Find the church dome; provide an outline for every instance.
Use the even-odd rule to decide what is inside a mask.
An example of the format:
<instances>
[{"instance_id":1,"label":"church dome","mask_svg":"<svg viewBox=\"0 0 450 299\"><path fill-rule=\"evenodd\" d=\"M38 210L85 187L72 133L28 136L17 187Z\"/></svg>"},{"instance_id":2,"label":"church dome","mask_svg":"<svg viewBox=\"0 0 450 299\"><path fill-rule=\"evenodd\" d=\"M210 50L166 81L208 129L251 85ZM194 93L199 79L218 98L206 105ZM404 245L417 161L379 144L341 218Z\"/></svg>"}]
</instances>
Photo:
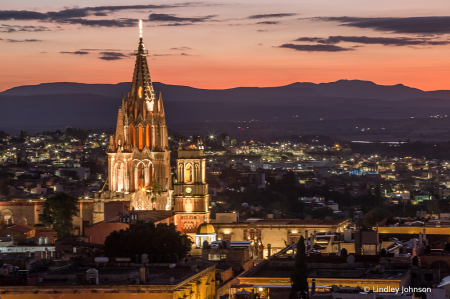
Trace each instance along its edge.
<instances>
[{"instance_id":1,"label":"church dome","mask_svg":"<svg viewBox=\"0 0 450 299\"><path fill-rule=\"evenodd\" d=\"M203 223L197 228L196 235L206 235L215 234L215 230L213 226L214 225L209 224L205 222L204 223Z\"/></svg>"}]
</instances>

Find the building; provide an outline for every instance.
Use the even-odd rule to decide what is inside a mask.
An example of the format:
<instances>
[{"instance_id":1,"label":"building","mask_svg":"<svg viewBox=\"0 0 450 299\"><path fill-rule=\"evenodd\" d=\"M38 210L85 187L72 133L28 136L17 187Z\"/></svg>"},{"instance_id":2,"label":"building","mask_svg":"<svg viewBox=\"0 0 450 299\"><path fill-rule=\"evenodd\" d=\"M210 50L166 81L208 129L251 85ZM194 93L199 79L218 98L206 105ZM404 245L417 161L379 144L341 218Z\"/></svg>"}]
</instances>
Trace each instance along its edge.
<instances>
[{"instance_id":1,"label":"building","mask_svg":"<svg viewBox=\"0 0 450 299\"><path fill-rule=\"evenodd\" d=\"M164 264L134 264L123 262L104 263L104 266L96 268L97 263L88 264L75 267L60 267L50 271L27 273L23 276L18 275L14 269L4 277L0 285L1 298L16 298L20 295L36 299L53 297L76 298L131 298L167 299L190 298L199 298L212 299L216 298L215 277L215 264L205 261L195 261L190 263ZM8 281L8 286L2 283Z\"/></svg>"},{"instance_id":2,"label":"building","mask_svg":"<svg viewBox=\"0 0 450 299\"><path fill-rule=\"evenodd\" d=\"M138 210L128 211L126 210L107 220L92 224L84 228L85 235L89 242L99 244L103 244L107 236L114 231L118 231L122 229L127 229L132 224L139 220L146 222L152 222L156 225L160 223L170 224L174 222L174 215L173 211Z\"/></svg>"},{"instance_id":3,"label":"building","mask_svg":"<svg viewBox=\"0 0 450 299\"><path fill-rule=\"evenodd\" d=\"M374 256L370 257L355 256L354 263L349 263L345 257L331 256L307 256L308 272L308 282L311 290L313 285L313 279L315 284L315 289L318 293L331 292L333 286L341 286L355 288L359 288L368 287L369 289L378 288L386 288L395 289L410 286L410 273L408 268L404 268L386 269L382 267L367 267L368 264L378 265L378 257ZM292 274L294 265L294 260L289 256L279 256L264 261L247 271L238 276L239 284L230 287L230 292L231 298L238 298L233 296L244 290L260 296L269 296L273 299L284 298L289 298L289 294L291 290L291 283L290 278ZM350 297L337 297L330 298L348 298Z\"/></svg>"},{"instance_id":4,"label":"building","mask_svg":"<svg viewBox=\"0 0 450 299\"><path fill-rule=\"evenodd\" d=\"M104 191L99 194L95 210L96 222L104 220L103 211L104 202L117 200L124 201L130 201L131 208L137 210L169 210L171 206L171 190L170 151L168 147L168 134L165 119L165 115L161 92L158 96L153 87L146 58L148 52L145 48L141 35L138 48L135 52L136 58L135 66L131 88L126 100L122 94L122 103L119 108L115 135L111 135L108 151L108 179L109 191ZM155 189L161 190L161 194L156 194Z\"/></svg>"},{"instance_id":5,"label":"building","mask_svg":"<svg viewBox=\"0 0 450 299\"><path fill-rule=\"evenodd\" d=\"M266 257L268 254L267 247L270 243L273 254L285 248L287 244L297 243L301 235L314 235L317 233L342 233L348 225L348 220L310 220L288 219L252 219L242 222L237 222L236 214L230 213L230 217L225 217L224 212L219 219L224 222L219 223L216 221L211 223L213 224L218 240L243 241L252 241L254 250L263 251L261 256Z\"/></svg>"},{"instance_id":6,"label":"building","mask_svg":"<svg viewBox=\"0 0 450 299\"><path fill-rule=\"evenodd\" d=\"M205 175L206 167L206 160L203 155L203 145L200 138L195 138L191 145L180 141L179 146L177 164L177 177L173 194L174 201L175 223L180 231L189 235L196 244L195 235L197 229L202 223L209 222L209 201L208 186Z\"/></svg>"}]
</instances>

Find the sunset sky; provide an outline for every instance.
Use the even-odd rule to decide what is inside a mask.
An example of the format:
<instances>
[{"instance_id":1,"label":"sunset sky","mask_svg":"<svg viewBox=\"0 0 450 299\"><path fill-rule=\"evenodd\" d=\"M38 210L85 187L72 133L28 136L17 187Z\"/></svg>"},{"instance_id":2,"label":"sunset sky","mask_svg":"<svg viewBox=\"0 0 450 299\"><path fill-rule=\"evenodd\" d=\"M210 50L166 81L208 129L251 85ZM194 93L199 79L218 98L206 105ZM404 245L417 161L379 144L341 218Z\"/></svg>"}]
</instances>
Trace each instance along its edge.
<instances>
[{"instance_id":1,"label":"sunset sky","mask_svg":"<svg viewBox=\"0 0 450 299\"><path fill-rule=\"evenodd\" d=\"M382 85L402 84L426 90L450 89L450 0L376 0L260 0L184 2L177 1L59 0L2 0L0 8L0 91L16 86L53 82L111 83L131 81L134 64L134 51L139 43L138 18L144 21L144 42L147 50L152 80L168 84L185 85L200 88L228 88L242 86L278 86L298 82L328 82L343 79L369 80Z\"/></svg>"}]
</instances>

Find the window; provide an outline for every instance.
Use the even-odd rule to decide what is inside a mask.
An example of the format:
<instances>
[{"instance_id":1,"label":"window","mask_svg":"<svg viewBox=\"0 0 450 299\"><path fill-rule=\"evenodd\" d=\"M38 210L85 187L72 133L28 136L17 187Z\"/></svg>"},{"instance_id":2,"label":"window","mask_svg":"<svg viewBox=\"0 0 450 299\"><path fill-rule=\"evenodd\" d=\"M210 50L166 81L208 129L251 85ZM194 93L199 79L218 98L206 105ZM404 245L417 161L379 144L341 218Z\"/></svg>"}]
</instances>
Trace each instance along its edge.
<instances>
[{"instance_id":1,"label":"window","mask_svg":"<svg viewBox=\"0 0 450 299\"><path fill-rule=\"evenodd\" d=\"M220 257L221 260L225 260L227 257L227 255L225 254L221 254Z\"/></svg>"},{"instance_id":2,"label":"window","mask_svg":"<svg viewBox=\"0 0 450 299\"><path fill-rule=\"evenodd\" d=\"M151 143L152 134L150 125L148 124L146 127L146 143L147 147L151 148L152 144Z\"/></svg>"},{"instance_id":3,"label":"window","mask_svg":"<svg viewBox=\"0 0 450 299\"><path fill-rule=\"evenodd\" d=\"M221 259L221 255L219 254L209 254L208 257L209 260L217 261Z\"/></svg>"},{"instance_id":4,"label":"window","mask_svg":"<svg viewBox=\"0 0 450 299\"><path fill-rule=\"evenodd\" d=\"M134 125L131 124L129 128L130 134L130 141L132 146L135 146L136 142L135 141L135 129Z\"/></svg>"},{"instance_id":5,"label":"window","mask_svg":"<svg viewBox=\"0 0 450 299\"><path fill-rule=\"evenodd\" d=\"M139 125L138 130L139 145L138 143L139 150L143 150L144 145L143 140L143 129L142 125Z\"/></svg>"},{"instance_id":6,"label":"window","mask_svg":"<svg viewBox=\"0 0 450 299\"><path fill-rule=\"evenodd\" d=\"M191 164L187 164L185 168L185 179L186 183L192 183L193 181L193 171L192 166Z\"/></svg>"},{"instance_id":7,"label":"window","mask_svg":"<svg viewBox=\"0 0 450 299\"><path fill-rule=\"evenodd\" d=\"M144 167L143 163L140 163L138 166L138 174L137 172L138 178L138 187L140 188L145 187L144 172Z\"/></svg>"}]
</instances>

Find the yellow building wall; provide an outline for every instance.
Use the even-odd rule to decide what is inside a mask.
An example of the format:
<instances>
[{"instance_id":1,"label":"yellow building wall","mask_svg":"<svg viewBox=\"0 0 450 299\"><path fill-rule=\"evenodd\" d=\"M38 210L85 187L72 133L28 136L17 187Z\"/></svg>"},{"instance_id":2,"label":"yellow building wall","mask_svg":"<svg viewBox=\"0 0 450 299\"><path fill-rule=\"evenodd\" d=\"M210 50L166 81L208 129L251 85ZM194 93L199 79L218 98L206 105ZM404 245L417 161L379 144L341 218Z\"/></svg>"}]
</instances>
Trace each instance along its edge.
<instances>
[{"instance_id":1,"label":"yellow building wall","mask_svg":"<svg viewBox=\"0 0 450 299\"><path fill-rule=\"evenodd\" d=\"M81 298L86 299L138 299L168 299L191 298L214 299L216 295L215 282L215 270L212 266L208 271L201 276L191 280L190 282L182 285L175 289L176 285L120 285L116 286L98 285L99 286L91 285L55 286L47 286L43 287L35 286L6 286L0 287L1 299L17 299L20 297L32 299L77 299ZM119 293L111 293L111 290L117 291ZM1 293L6 290L8 293ZM141 292L137 292L140 288Z\"/></svg>"},{"instance_id":2,"label":"yellow building wall","mask_svg":"<svg viewBox=\"0 0 450 299\"><path fill-rule=\"evenodd\" d=\"M36 299L59 299L63 298L66 299L81 299L79 298L88 299L124 299L130 298L138 299L136 298L147 299L177 299L180 297L176 297L171 293L84 293L86 292L81 293L79 292L75 293L71 292L72 293L64 292L66 293L42 294L2 294L2 299L16 299L21 298Z\"/></svg>"},{"instance_id":3,"label":"yellow building wall","mask_svg":"<svg viewBox=\"0 0 450 299\"><path fill-rule=\"evenodd\" d=\"M350 279L328 278L314 278L316 285L324 285L333 286L331 285L343 286L358 287L363 288L367 286L371 289L375 287L382 288L388 287L395 288L400 288L402 284L401 280L388 280L366 279ZM261 285L291 285L290 278L265 278L251 277L247 278L239 277L240 284ZM308 284L312 286L312 278L308 278Z\"/></svg>"},{"instance_id":4,"label":"yellow building wall","mask_svg":"<svg viewBox=\"0 0 450 299\"><path fill-rule=\"evenodd\" d=\"M268 228L263 228L261 232L261 238L263 245L267 247L268 244L270 244L274 254L278 252L278 250L283 249L286 247L284 239L287 243L288 241L288 229Z\"/></svg>"},{"instance_id":5,"label":"yellow building wall","mask_svg":"<svg viewBox=\"0 0 450 299\"><path fill-rule=\"evenodd\" d=\"M450 228L448 227L377 227L379 228L374 227L374 229L378 229L379 234L416 234L423 233L424 228L426 232L426 234L449 235L450 235Z\"/></svg>"}]
</instances>

